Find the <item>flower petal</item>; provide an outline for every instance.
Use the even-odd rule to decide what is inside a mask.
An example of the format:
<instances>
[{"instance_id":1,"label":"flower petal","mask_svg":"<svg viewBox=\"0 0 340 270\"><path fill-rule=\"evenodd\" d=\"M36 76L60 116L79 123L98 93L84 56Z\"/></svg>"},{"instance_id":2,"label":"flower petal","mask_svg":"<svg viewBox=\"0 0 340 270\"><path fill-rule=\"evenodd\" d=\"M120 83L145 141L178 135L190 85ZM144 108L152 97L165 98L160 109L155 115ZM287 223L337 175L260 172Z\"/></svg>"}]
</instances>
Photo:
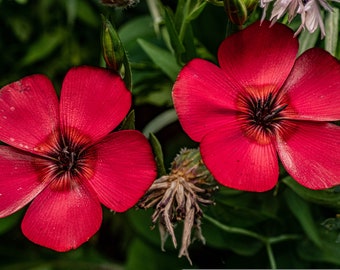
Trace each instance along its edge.
<instances>
[{"instance_id":1,"label":"flower petal","mask_svg":"<svg viewBox=\"0 0 340 270\"><path fill-rule=\"evenodd\" d=\"M17 148L32 152L36 152L38 145L43 142L49 137L51 133L58 129L59 121L59 108L57 96L52 84L48 78L42 75L32 75L3 87L0 91L0 140Z\"/></svg>"},{"instance_id":2,"label":"flower petal","mask_svg":"<svg viewBox=\"0 0 340 270\"><path fill-rule=\"evenodd\" d=\"M95 170L95 174L89 182L97 193L101 202L106 206L114 211L121 212L125 211L137 203L151 185L156 177L156 167L151 148L146 138L140 132L132 130L122 130L108 135L105 139L95 146L97 152L98 158L97 166Z\"/></svg>"},{"instance_id":3,"label":"flower petal","mask_svg":"<svg viewBox=\"0 0 340 270\"><path fill-rule=\"evenodd\" d=\"M283 87L283 92L286 92L289 97L289 106L292 106L296 114L292 115L291 118L312 120L319 121L332 121L340 119L340 65L338 61L327 52L318 48L313 48L302 54L296 61L291 73Z\"/></svg>"},{"instance_id":4,"label":"flower petal","mask_svg":"<svg viewBox=\"0 0 340 270\"><path fill-rule=\"evenodd\" d=\"M217 181L228 187L240 190L261 192L269 190L273 188L277 182L279 173L277 155L273 144L259 144L254 141L246 138L238 125L229 125L222 129L216 130L204 137L200 145L202 158L205 164Z\"/></svg>"},{"instance_id":5,"label":"flower petal","mask_svg":"<svg viewBox=\"0 0 340 270\"><path fill-rule=\"evenodd\" d=\"M219 64L226 74L246 87L261 86L266 86L271 85L275 91L280 88L284 82L292 68L298 51L298 43L297 39L293 38L293 31L284 25L279 23L270 26L270 22L264 21L260 26L259 22L255 23L243 30L225 39L219 48L218 54Z\"/></svg>"},{"instance_id":6,"label":"flower petal","mask_svg":"<svg viewBox=\"0 0 340 270\"><path fill-rule=\"evenodd\" d=\"M205 134L211 130L228 123L228 116L235 114L236 105L235 103L238 87L234 85L237 82L231 83L220 68L210 62L200 59L194 59L185 66L181 71L174 85L172 95L175 108L181 124L183 128L193 140L200 141Z\"/></svg>"},{"instance_id":7,"label":"flower petal","mask_svg":"<svg viewBox=\"0 0 340 270\"><path fill-rule=\"evenodd\" d=\"M43 190L48 183L39 181L38 173L37 172L32 164L34 158L38 158L9 146L0 146L0 217L5 217L15 212L25 206Z\"/></svg>"},{"instance_id":8,"label":"flower petal","mask_svg":"<svg viewBox=\"0 0 340 270\"><path fill-rule=\"evenodd\" d=\"M60 114L62 130L71 137L76 137L71 134L74 131L88 136L92 142L97 141L106 135L116 127L123 119L129 110L131 105L131 94L119 76L107 70L100 68L83 66L70 69L65 78L62 87L60 102Z\"/></svg>"},{"instance_id":9,"label":"flower petal","mask_svg":"<svg viewBox=\"0 0 340 270\"><path fill-rule=\"evenodd\" d=\"M90 186L85 185L79 185L70 190L64 191L48 187L41 193L37 197L31 204L24 217L22 224L22 230L25 236L33 242L42 246L50 248L57 251L67 251L78 247L85 242L97 232L101 224L102 218L102 210L100 204L96 195Z\"/></svg>"},{"instance_id":10,"label":"flower petal","mask_svg":"<svg viewBox=\"0 0 340 270\"><path fill-rule=\"evenodd\" d=\"M300 121L296 128L295 132L285 136L278 137L277 142L278 152L282 162L287 171L297 182L306 187L312 189L322 189L331 187L340 184L340 151L339 153L340 146L340 127L329 123L309 122Z\"/></svg>"}]
</instances>

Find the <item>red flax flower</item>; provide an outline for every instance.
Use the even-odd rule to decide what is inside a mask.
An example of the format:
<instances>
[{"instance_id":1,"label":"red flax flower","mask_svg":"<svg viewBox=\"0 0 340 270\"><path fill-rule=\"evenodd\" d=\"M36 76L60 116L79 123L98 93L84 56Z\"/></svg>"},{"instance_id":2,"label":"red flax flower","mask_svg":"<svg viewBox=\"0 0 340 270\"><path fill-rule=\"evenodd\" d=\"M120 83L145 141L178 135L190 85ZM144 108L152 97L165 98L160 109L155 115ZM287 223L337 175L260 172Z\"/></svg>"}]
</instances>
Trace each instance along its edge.
<instances>
[{"instance_id":1,"label":"red flax flower","mask_svg":"<svg viewBox=\"0 0 340 270\"><path fill-rule=\"evenodd\" d=\"M152 183L156 175L154 159L148 141L140 132L132 130L123 130L110 133L124 118L131 106L131 94L126 88L120 77L104 69L92 67L76 67L68 72L63 82L59 104L57 96L50 81L44 75L31 75L0 89L0 140L9 145L0 145L0 217L5 217L17 211L32 201L22 221L22 230L25 236L37 244L59 251L65 251L76 248L86 241L98 231L102 220L101 203L114 211L122 212L135 205Z\"/></svg>"},{"instance_id":2,"label":"red flax flower","mask_svg":"<svg viewBox=\"0 0 340 270\"><path fill-rule=\"evenodd\" d=\"M340 184L340 127L328 122L340 120L340 63L323 49L314 48L307 51L297 58L298 42L289 28L278 23L269 28L270 23L266 21L261 24L256 23L224 40L218 50L219 67L203 59L194 59L181 70L173 89L174 105L184 131L194 140L200 143L202 159L217 181L226 186L240 190L261 192L269 190L274 187L278 180L279 170L278 156L288 173L300 184L311 189L321 189Z\"/></svg>"}]
</instances>

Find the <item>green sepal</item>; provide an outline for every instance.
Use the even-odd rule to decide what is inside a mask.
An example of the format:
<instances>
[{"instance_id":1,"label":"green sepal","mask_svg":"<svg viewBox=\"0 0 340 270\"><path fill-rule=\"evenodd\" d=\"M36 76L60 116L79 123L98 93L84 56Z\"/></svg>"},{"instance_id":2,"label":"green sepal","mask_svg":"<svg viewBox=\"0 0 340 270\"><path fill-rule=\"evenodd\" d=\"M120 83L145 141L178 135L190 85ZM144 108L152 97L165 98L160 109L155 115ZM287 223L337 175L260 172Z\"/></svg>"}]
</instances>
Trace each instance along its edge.
<instances>
[{"instance_id":1,"label":"green sepal","mask_svg":"<svg viewBox=\"0 0 340 270\"><path fill-rule=\"evenodd\" d=\"M166 174L166 170L164 164L164 160L163 153L161 145L159 141L153 133L150 133L149 136L149 140L152 147L156 162L157 167L158 177L162 176Z\"/></svg>"},{"instance_id":2,"label":"green sepal","mask_svg":"<svg viewBox=\"0 0 340 270\"><path fill-rule=\"evenodd\" d=\"M133 109L125 118L122 123L120 127L120 130L134 130L135 128L135 113Z\"/></svg>"}]
</instances>

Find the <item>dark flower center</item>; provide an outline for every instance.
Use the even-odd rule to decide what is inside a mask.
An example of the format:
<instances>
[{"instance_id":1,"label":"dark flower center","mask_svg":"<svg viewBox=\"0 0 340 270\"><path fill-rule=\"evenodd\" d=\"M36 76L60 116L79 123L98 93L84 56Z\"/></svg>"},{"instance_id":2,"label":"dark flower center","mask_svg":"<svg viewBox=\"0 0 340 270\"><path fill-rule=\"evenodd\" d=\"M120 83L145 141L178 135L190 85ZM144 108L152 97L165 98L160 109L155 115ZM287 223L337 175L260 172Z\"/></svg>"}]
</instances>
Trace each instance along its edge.
<instances>
[{"instance_id":1,"label":"dark flower center","mask_svg":"<svg viewBox=\"0 0 340 270\"><path fill-rule=\"evenodd\" d=\"M62 150L61 149L57 158L58 161L56 163L61 172L65 172L67 171L74 174L75 173L77 169L77 165L79 157L79 152L77 152L73 150L68 146L65 146Z\"/></svg>"},{"instance_id":2,"label":"dark flower center","mask_svg":"<svg viewBox=\"0 0 340 270\"><path fill-rule=\"evenodd\" d=\"M273 131L275 124L281 120L281 113L287 106L287 104L279 105L275 104L277 103L271 92L267 97L263 99L259 99L251 98L248 103L249 110L248 119L251 125L255 126L260 127L265 131Z\"/></svg>"},{"instance_id":3,"label":"dark flower center","mask_svg":"<svg viewBox=\"0 0 340 270\"><path fill-rule=\"evenodd\" d=\"M85 181L90 179L93 175L96 162L96 151L94 147L89 147L86 143L76 142L58 135L55 141L54 139L53 147L50 152L46 154L43 158L37 158L34 164L40 176L41 181L47 181L51 182L50 187L56 190L69 190Z\"/></svg>"},{"instance_id":4,"label":"dark flower center","mask_svg":"<svg viewBox=\"0 0 340 270\"><path fill-rule=\"evenodd\" d=\"M238 116L241 121L241 126L246 136L257 141L259 144L266 144L271 142L273 134L275 136L276 131L282 129L282 122L285 118L285 114L284 112L288 104L285 98L274 93L267 91L270 93L260 93L253 91L241 94L238 99L237 104L239 111Z\"/></svg>"}]
</instances>

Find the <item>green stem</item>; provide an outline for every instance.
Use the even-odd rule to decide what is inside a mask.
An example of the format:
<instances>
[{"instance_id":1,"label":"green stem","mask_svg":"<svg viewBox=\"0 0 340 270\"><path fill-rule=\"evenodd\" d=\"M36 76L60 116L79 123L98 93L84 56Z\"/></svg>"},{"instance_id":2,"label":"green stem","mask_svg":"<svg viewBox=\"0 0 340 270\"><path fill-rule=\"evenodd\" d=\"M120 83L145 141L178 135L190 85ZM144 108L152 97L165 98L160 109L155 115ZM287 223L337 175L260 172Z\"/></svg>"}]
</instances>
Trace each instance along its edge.
<instances>
[{"instance_id":1,"label":"green stem","mask_svg":"<svg viewBox=\"0 0 340 270\"><path fill-rule=\"evenodd\" d=\"M256 239L260 241L265 245L269 260L271 268L272 269L276 269L277 267L275 259L271 245L277 243L288 240L295 240L301 238L301 236L300 235L290 234L281 235L273 237L267 237L257 233L241 228L228 226L211 217L204 214L204 218L216 226L226 232L234 234L238 234L248 236Z\"/></svg>"},{"instance_id":2,"label":"green stem","mask_svg":"<svg viewBox=\"0 0 340 270\"><path fill-rule=\"evenodd\" d=\"M276 261L275 259L271 245L269 241L266 241L265 244L266 249L268 256L271 268L272 269L277 269Z\"/></svg>"}]
</instances>

